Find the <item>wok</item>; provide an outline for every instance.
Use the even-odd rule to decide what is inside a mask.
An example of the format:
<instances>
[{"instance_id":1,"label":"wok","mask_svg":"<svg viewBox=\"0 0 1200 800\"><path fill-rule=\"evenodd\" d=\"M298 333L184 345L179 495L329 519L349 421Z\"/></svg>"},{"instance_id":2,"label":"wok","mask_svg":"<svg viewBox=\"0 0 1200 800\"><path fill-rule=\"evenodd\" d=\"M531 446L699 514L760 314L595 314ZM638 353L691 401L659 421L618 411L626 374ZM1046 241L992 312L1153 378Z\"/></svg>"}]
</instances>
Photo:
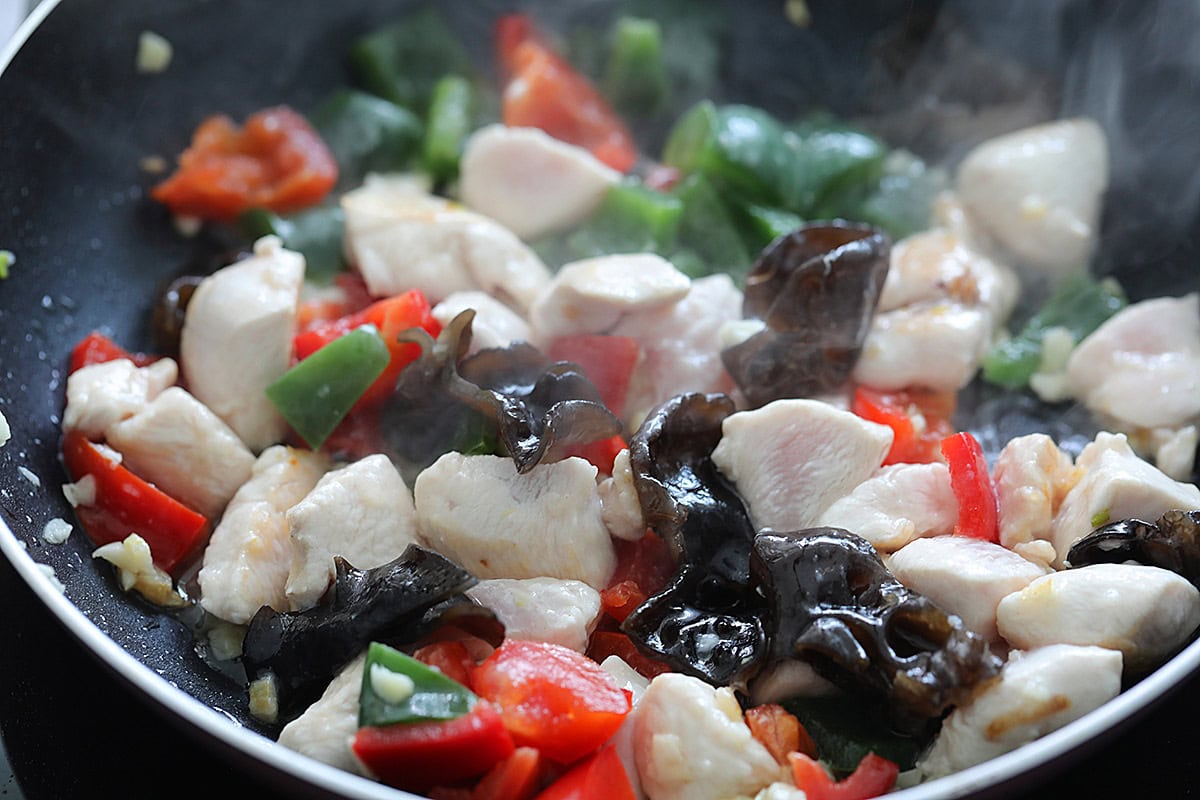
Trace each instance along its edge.
<instances>
[{"instance_id":1,"label":"wok","mask_svg":"<svg viewBox=\"0 0 1200 800\"><path fill-rule=\"evenodd\" d=\"M29 796L71 796L131 785L114 761L143 759L169 768L170 780L188 788L247 791L259 780L290 794L357 797L396 796L388 790L292 755L258 734L239 687L202 663L187 623L120 594L109 570L95 567L80 532L62 546L47 545L39 535L47 519L72 516L58 488L66 479L56 455L67 355L75 340L97 328L130 347L149 347L147 321L154 289L194 257L195 245L174 232L164 211L145 197L153 179L138 167L144 156L178 154L201 117L220 111L236 117L281 101L306 110L347 78L341 57L355 35L401 14L405 3L362 0L284 2L192 0L64 0L43 5L0 59L0 191L0 245L18 256L10 277L0 283L0 407L15 433L0 453L0 542L1 558L0 726ZM1098 271L1117 276L1134 299L1200 287L1200 179L1189 170L1200 161L1200 141L1188 127L1200 105L1200 69L1192 44L1200 33L1200 8L1191 3L1028 2L987 9L949 2L809 3L813 25L804 31L781 22L779 1L738 4L725 86L727 96L780 111L813 105L872 118L892 142L952 161L970 141L1050 115L1089 114L1103 123L1113 148L1113 183L1106 208ZM1183 736L1200 712L1200 643L1193 643L1171 662L1095 713L1034 745L908 795L912 797L1013 796L1061 772L1045 793L1180 794L1188 784ZM1061 438L1090 436L1088 415L975 388L964 396L964 422L993 444L1028 430L1046 430ZM490 20L509 2L444 3L445 14L485 64ZM174 43L175 60L163 75L138 75L133 68L137 35L149 28ZM605 16L605 3L531 4L550 25L560 27ZM60 594L34 563L48 564L67 589ZM941 99L917 102L926 89Z\"/></svg>"}]
</instances>

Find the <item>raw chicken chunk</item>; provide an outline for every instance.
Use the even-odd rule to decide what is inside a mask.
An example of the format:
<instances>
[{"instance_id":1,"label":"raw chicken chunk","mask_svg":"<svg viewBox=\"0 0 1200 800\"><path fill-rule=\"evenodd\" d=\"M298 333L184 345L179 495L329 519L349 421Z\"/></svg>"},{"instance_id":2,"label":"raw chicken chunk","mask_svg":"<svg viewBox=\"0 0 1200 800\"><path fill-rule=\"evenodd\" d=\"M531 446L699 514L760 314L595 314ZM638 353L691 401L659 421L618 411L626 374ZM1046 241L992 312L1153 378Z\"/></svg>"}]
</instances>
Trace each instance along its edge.
<instances>
[{"instance_id":1,"label":"raw chicken chunk","mask_svg":"<svg viewBox=\"0 0 1200 800\"><path fill-rule=\"evenodd\" d=\"M662 257L649 253L611 255L585 259L564 265L530 309L530 319L537 342L546 343L565 335L610 333L627 316L672 305L689 293L691 280Z\"/></svg>"},{"instance_id":2,"label":"raw chicken chunk","mask_svg":"<svg viewBox=\"0 0 1200 800\"><path fill-rule=\"evenodd\" d=\"M948 716L934 745L918 766L927 779L950 774L1006 753L1060 728L1109 701L1119 693L1122 664L1121 654L1115 650L1059 644L1037 649L1027 653L1013 652L996 680L986 683L969 703L956 709Z\"/></svg>"},{"instance_id":3,"label":"raw chicken chunk","mask_svg":"<svg viewBox=\"0 0 1200 800\"><path fill-rule=\"evenodd\" d=\"M999 631L1012 646L1025 649L1055 643L1094 645L1123 652L1126 668L1135 672L1154 667L1181 646L1200 625L1200 590L1178 574L1156 567L1133 564L1097 564L1043 576L1001 601L997 611Z\"/></svg>"},{"instance_id":4,"label":"raw chicken chunk","mask_svg":"<svg viewBox=\"0 0 1200 800\"><path fill-rule=\"evenodd\" d=\"M1063 500L1053 525L1053 543L1058 556L1055 566L1061 566L1071 545L1104 522L1133 518L1155 521L1166 510L1177 509L1191 510L1200 509L1200 490L1195 485L1174 481L1135 454L1123 434L1101 433L1084 448L1075 464L1085 472Z\"/></svg>"},{"instance_id":5,"label":"raw chicken chunk","mask_svg":"<svg viewBox=\"0 0 1200 800\"><path fill-rule=\"evenodd\" d=\"M982 306L967 306L947 300L912 305L875 315L853 372L854 381L879 389L894 390L918 386L940 391L956 391L971 381L991 342L993 323L992 315Z\"/></svg>"},{"instance_id":6,"label":"raw chicken chunk","mask_svg":"<svg viewBox=\"0 0 1200 800\"><path fill-rule=\"evenodd\" d=\"M614 459L612 475L601 482L598 489L602 503L602 518L611 535L615 538L638 542L645 535L647 527L634 482L628 449L623 449Z\"/></svg>"},{"instance_id":7,"label":"raw chicken chunk","mask_svg":"<svg viewBox=\"0 0 1200 800\"><path fill-rule=\"evenodd\" d=\"M331 584L335 573L334 556L341 556L358 569L368 569L380 566L400 556L408 545L418 540L414 507L410 491L387 456L374 454L324 475L304 498L295 503L286 513L292 546L292 558L285 590L289 609L296 611L315 606Z\"/></svg>"},{"instance_id":8,"label":"raw chicken chunk","mask_svg":"<svg viewBox=\"0 0 1200 800\"><path fill-rule=\"evenodd\" d=\"M478 602L494 611L505 627L505 638L553 643L581 652L587 650L588 638L599 616L601 603L599 592L580 581L549 578L493 579L482 581L466 593Z\"/></svg>"},{"instance_id":9,"label":"raw chicken chunk","mask_svg":"<svg viewBox=\"0 0 1200 800\"><path fill-rule=\"evenodd\" d=\"M283 248L278 237L268 236L255 243L253 257L226 267L203 280L189 300L180 341L181 364L188 389L223 420L240 436L255 453L282 439L287 425L264 390L289 368L298 302L305 271L304 256Z\"/></svg>"},{"instance_id":10,"label":"raw chicken chunk","mask_svg":"<svg viewBox=\"0 0 1200 800\"><path fill-rule=\"evenodd\" d=\"M1067 377L1071 394L1094 412L1115 419L1121 426L1179 428L1200 418L1200 295L1193 293L1181 298L1159 298L1130 305L1109 319L1075 348L1067 364Z\"/></svg>"},{"instance_id":11,"label":"raw chicken chunk","mask_svg":"<svg viewBox=\"0 0 1200 800\"><path fill-rule=\"evenodd\" d=\"M641 785L636 763L634 737L641 700L650 682L617 655L610 655L601 662L601 667L608 672L619 687L630 692L632 706L621 726L610 740L625 770L637 800L646 800L647 796Z\"/></svg>"},{"instance_id":12,"label":"raw chicken chunk","mask_svg":"<svg viewBox=\"0 0 1200 800\"><path fill-rule=\"evenodd\" d=\"M538 466L524 475L518 474L511 459L494 456L467 456L454 452L445 454L418 476L413 489L420 533L427 544L480 578L530 578L542 576L581 581L597 589L604 588L615 566L615 551L601 514L601 503L596 485L597 468L576 457Z\"/></svg>"},{"instance_id":13,"label":"raw chicken chunk","mask_svg":"<svg viewBox=\"0 0 1200 800\"><path fill-rule=\"evenodd\" d=\"M498 221L523 239L531 240L580 224L595 210L609 188L620 180L621 174L601 162L584 149L553 138L537 128L518 128L495 124L481 128L467 139L460 163L460 190L462 201L473 209Z\"/></svg>"},{"instance_id":14,"label":"raw chicken chunk","mask_svg":"<svg viewBox=\"0 0 1200 800\"><path fill-rule=\"evenodd\" d=\"M363 186L342 196L347 254L361 273L372 296L388 296L417 288L435 303L459 291L482 290L523 312L550 280L549 270L517 236L496 222L446 200L417 190L410 179L369 176Z\"/></svg>"},{"instance_id":15,"label":"raw chicken chunk","mask_svg":"<svg viewBox=\"0 0 1200 800\"><path fill-rule=\"evenodd\" d=\"M364 653L348 664L333 680L319 699L302 714L283 728L277 740L281 745L321 762L356 774L372 777L352 752L351 743L358 729L359 700L366 657Z\"/></svg>"},{"instance_id":16,"label":"raw chicken chunk","mask_svg":"<svg viewBox=\"0 0 1200 800\"><path fill-rule=\"evenodd\" d=\"M1071 458L1057 446L1048 435L1035 433L1015 438L1007 443L997 458L993 472L999 509L1000 543L1010 549L1019 544L1052 538L1054 517L1067 494L1084 472L1073 465Z\"/></svg>"},{"instance_id":17,"label":"raw chicken chunk","mask_svg":"<svg viewBox=\"0 0 1200 800\"><path fill-rule=\"evenodd\" d=\"M320 454L279 445L268 448L256 460L250 477L235 494L208 543L199 575L203 606L211 614L238 624L246 624L264 604L279 611L288 610L285 588L293 556L286 511L310 492L328 467L328 460Z\"/></svg>"},{"instance_id":18,"label":"raw chicken chunk","mask_svg":"<svg viewBox=\"0 0 1200 800\"><path fill-rule=\"evenodd\" d=\"M829 506L818 519L817 525L842 528L865 538L880 552L892 552L919 537L948 534L952 532L958 517L958 503L951 487L948 468L942 463L925 464L896 464L885 467Z\"/></svg>"},{"instance_id":19,"label":"raw chicken chunk","mask_svg":"<svg viewBox=\"0 0 1200 800\"><path fill-rule=\"evenodd\" d=\"M92 439L102 438L109 426L135 415L163 391L176 382L178 372L176 362L168 357L144 367L137 367L128 359L123 358L85 366L68 376L63 424L64 431L77 430Z\"/></svg>"},{"instance_id":20,"label":"raw chicken chunk","mask_svg":"<svg viewBox=\"0 0 1200 800\"><path fill-rule=\"evenodd\" d=\"M1108 149L1104 132L1094 120L1080 118L1054 121L1000 136L981 144L965 157L957 170L957 192L973 223L992 237L1004 249L1022 261L1056 278L1087 263L1097 241L1102 198L1109 182Z\"/></svg>"},{"instance_id":21,"label":"raw chicken chunk","mask_svg":"<svg viewBox=\"0 0 1200 800\"><path fill-rule=\"evenodd\" d=\"M489 348L504 348L514 343L531 341L532 336L529 324L520 315L487 293L479 291L454 292L432 308L432 316L445 327L463 310L470 309L476 311L472 324L471 352Z\"/></svg>"},{"instance_id":22,"label":"raw chicken chunk","mask_svg":"<svg viewBox=\"0 0 1200 800\"><path fill-rule=\"evenodd\" d=\"M106 434L108 443L121 454L127 467L140 477L152 483L177 500L212 519L216 519L237 490L250 476L255 457L233 430L214 413L181 387L169 387L134 415L109 427Z\"/></svg>"},{"instance_id":23,"label":"raw chicken chunk","mask_svg":"<svg viewBox=\"0 0 1200 800\"><path fill-rule=\"evenodd\" d=\"M640 702L634 730L634 752L642 785L651 800L724 800L741 795L751 795L783 777L781 768L763 745L754 739L743 720L741 709L731 689L713 687L696 678L677 673L667 673L658 676L651 682Z\"/></svg>"},{"instance_id":24,"label":"raw chicken chunk","mask_svg":"<svg viewBox=\"0 0 1200 800\"><path fill-rule=\"evenodd\" d=\"M989 639L997 638L996 607L1006 597L1046 574L1048 570L997 544L982 540L956 536L938 536L914 541L894 553L888 563L890 570L905 585L930 599L942 610L960 617L967 628Z\"/></svg>"},{"instance_id":25,"label":"raw chicken chunk","mask_svg":"<svg viewBox=\"0 0 1200 800\"><path fill-rule=\"evenodd\" d=\"M747 502L755 529L770 528L783 532L813 527L833 503L845 496L879 469L892 443L892 430L818 401L802 399L779 400L752 411L738 412L726 418L722 426L722 437L712 454L713 462L733 482Z\"/></svg>"}]
</instances>

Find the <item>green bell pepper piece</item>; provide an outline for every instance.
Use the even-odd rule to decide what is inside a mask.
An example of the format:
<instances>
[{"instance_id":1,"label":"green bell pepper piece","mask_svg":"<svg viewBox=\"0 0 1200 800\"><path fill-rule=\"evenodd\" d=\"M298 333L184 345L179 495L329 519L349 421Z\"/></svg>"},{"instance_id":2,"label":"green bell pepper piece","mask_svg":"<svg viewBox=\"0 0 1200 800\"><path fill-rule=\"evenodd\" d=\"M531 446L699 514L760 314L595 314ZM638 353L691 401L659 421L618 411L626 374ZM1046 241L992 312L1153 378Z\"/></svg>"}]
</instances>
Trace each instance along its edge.
<instances>
[{"instance_id":1,"label":"green bell pepper piece","mask_svg":"<svg viewBox=\"0 0 1200 800\"><path fill-rule=\"evenodd\" d=\"M679 226L683 213L683 203L678 197L650 189L634 178L627 178L609 189L591 218L579 229L567 237L567 244L573 258L584 258L614 253L649 252L665 254L674 248Z\"/></svg>"},{"instance_id":2,"label":"green bell pepper piece","mask_svg":"<svg viewBox=\"0 0 1200 800\"><path fill-rule=\"evenodd\" d=\"M471 75L474 71L468 53L457 35L452 32L433 8L429 7L405 19L378 29L358 39L351 48L349 55L351 67L357 78L368 91L423 115L427 111L436 83L447 74Z\"/></svg>"},{"instance_id":3,"label":"green bell pepper piece","mask_svg":"<svg viewBox=\"0 0 1200 800\"><path fill-rule=\"evenodd\" d=\"M339 206L323 206L284 217L264 209L252 209L245 212L238 218L238 227L243 236L252 240L271 234L278 235L286 248L303 253L306 263L305 279L315 283L326 284L344 267L343 245L344 215Z\"/></svg>"},{"instance_id":4,"label":"green bell pepper piece","mask_svg":"<svg viewBox=\"0 0 1200 800\"><path fill-rule=\"evenodd\" d=\"M908 737L895 733L883 707L866 700L848 694L829 697L794 698L781 702L785 709L795 715L816 744L819 756L836 774L849 774L857 767L862 758L871 752L896 763L903 770L912 768L928 742L928 737Z\"/></svg>"},{"instance_id":5,"label":"green bell pepper piece","mask_svg":"<svg viewBox=\"0 0 1200 800\"><path fill-rule=\"evenodd\" d=\"M780 189L784 206L812 219L828 219L847 216L850 205L849 200L864 187L872 185L880 177L884 160L888 152L886 146L876 138L848 128L831 128L802 134L790 130L784 137L793 154Z\"/></svg>"},{"instance_id":6,"label":"green bell pepper piece","mask_svg":"<svg viewBox=\"0 0 1200 800\"><path fill-rule=\"evenodd\" d=\"M359 398L383 372L390 360L389 348L374 326L364 326L351 331L329 343L295 365L266 389L266 393L287 422L313 449L317 449L351 409Z\"/></svg>"},{"instance_id":7,"label":"green bell pepper piece","mask_svg":"<svg viewBox=\"0 0 1200 800\"><path fill-rule=\"evenodd\" d=\"M1048 329L1060 326L1069 330L1077 343L1125 306L1127 301L1121 287L1111 279L1096 281L1086 275L1077 275L1064 281L1040 310L1029 320L1018 334L994 347L986 356L983 363L983 377L989 382L1010 388L1019 388L1026 385L1041 363L1042 341Z\"/></svg>"},{"instance_id":8,"label":"green bell pepper piece","mask_svg":"<svg viewBox=\"0 0 1200 800\"><path fill-rule=\"evenodd\" d=\"M751 203L733 205L733 214L741 228L746 246L751 253L758 253L777 238L792 232L802 225L804 221L799 215L782 208Z\"/></svg>"},{"instance_id":9,"label":"green bell pepper piece","mask_svg":"<svg viewBox=\"0 0 1200 800\"><path fill-rule=\"evenodd\" d=\"M331 150L339 166L339 185L346 188L358 186L367 173L397 171L407 167L419 151L424 133L424 124L411 111L385 99L359 91L343 89L331 95L313 116L313 124Z\"/></svg>"},{"instance_id":10,"label":"green bell pepper piece","mask_svg":"<svg viewBox=\"0 0 1200 800\"><path fill-rule=\"evenodd\" d=\"M663 61L661 27L656 20L624 16L617 20L613 33L613 41L603 83L606 95L620 113L633 116L648 116L663 108L667 101L669 91L668 78Z\"/></svg>"},{"instance_id":11,"label":"green bell pepper piece","mask_svg":"<svg viewBox=\"0 0 1200 800\"><path fill-rule=\"evenodd\" d=\"M433 90L427 121L423 152L423 161L427 170L439 181L450 180L457 176L463 145L474 124L475 92L471 82L458 75L446 75L438 81Z\"/></svg>"},{"instance_id":12,"label":"green bell pepper piece","mask_svg":"<svg viewBox=\"0 0 1200 800\"><path fill-rule=\"evenodd\" d=\"M405 723L453 719L469 713L477 702L477 697L465 687L440 672L393 648L373 641L368 647L360 693L359 727L374 727Z\"/></svg>"},{"instance_id":13,"label":"green bell pepper piece","mask_svg":"<svg viewBox=\"0 0 1200 800\"><path fill-rule=\"evenodd\" d=\"M678 240L682 251L693 251L707 266L707 274L727 271L736 282L743 280L750 267L751 257L745 246L729 211L714 186L702 174L692 174L673 187L672 194L682 202L683 210L680 220Z\"/></svg>"}]
</instances>

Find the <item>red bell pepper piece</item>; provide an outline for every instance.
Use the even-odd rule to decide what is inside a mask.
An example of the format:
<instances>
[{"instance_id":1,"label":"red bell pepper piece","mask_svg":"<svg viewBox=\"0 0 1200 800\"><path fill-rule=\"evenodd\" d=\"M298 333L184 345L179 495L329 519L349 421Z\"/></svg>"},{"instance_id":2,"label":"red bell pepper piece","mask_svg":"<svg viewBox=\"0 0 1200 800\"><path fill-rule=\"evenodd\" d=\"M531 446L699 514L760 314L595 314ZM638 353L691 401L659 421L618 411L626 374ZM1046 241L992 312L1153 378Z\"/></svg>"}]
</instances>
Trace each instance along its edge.
<instances>
[{"instance_id":1,"label":"red bell pepper piece","mask_svg":"<svg viewBox=\"0 0 1200 800\"><path fill-rule=\"evenodd\" d=\"M581 457L596 467L599 472L611 476L616 456L628 446L623 437L619 435L610 438L582 444L571 444L563 449L563 458L574 456Z\"/></svg>"},{"instance_id":2,"label":"red bell pepper piece","mask_svg":"<svg viewBox=\"0 0 1200 800\"><path fill-rule=\"evenodd\" d=\"M226 115L212 116L203 121L193 135L191 145L180 155L178 170L152 190L153 198L165 204L176 214L229 221L250 208L263 208L282 213L292 212L318 203L336 184L338 173L336 161L319 135L300 114L285 106L263 109L249 117L241 129Z\"/></svg>"},{"instance_id":3,"label":"red bell pepper piece","mask_svg":"<svg viewBox=\"0 0 1200 800\"><path fill-rule=\"evenodd\" d=\"M412 792L424 793L434 786L446 785L483 775L514 752L514 745L499 714L488 702L479 702L471 712L451 720L360 728L352 741L353 753L386 784Z\"/></svg>"},{"instance_id":4,"label":"red bell pepper piece","mask_svg":"<svg viewBox=\"0 0 1200 800\"><path fill-rule=\"evenodd\" d=\"M852 403L852 411L863 419L889 426L893 431L893 443L884 461L885 465L900 463L930 463L940 460L940 441L954 431L948 420L953 415L955 400L952 394L912 391L882 392L859 385L855 391Z\"/></svg>"},{"instance_id":5,"label":"red bell pepper piece","mask_svg":"<svg viewBox=\"0 0 1200 800\"><path fill-rule=\"evenodd\" d=\"M755 739L765 746L779 764L787 766L790 753L800 752L815 759L817 755L816 745L806 730L796 717L779 704L764 704L748 709L744 715L745 721Z\"/></svg>"},{"instance_id":6,"label":"red bell pepper piece","mask_svg":"<svg viewBox=\"0 0 1200 800\"><path fill-rule=\"evenodd\" d=\"M608 745L582 763L574 767L537 796L537 800L635 800L636 796L627 773L613 746Z\"/></svg>"},{"instance_id":7,"label":"red bell pepper piece","mask_svg":"<svg viewBox=\"0 0 1200 800\"><path fill-rule=\"evenodd\" d=\"M297 359L302 360L339 337L365 324L375 325L388 347L391 355L389 363L383 372L359 399L352 412L381 405L391 394L402 369L421 355L417 344L397 342L396 337L401 331L416 327L422 328L435 338L440 332L442 327L432 315L429 303L419 290L411 290L372 304L361 310L333 320L315 323L294 338L293 344Z\"/></svg>"},{"instance_id":8,"label":"red bell pepper piece","mask_svg":"<svg viewBox=\"0 0 1200 800\"><path fill-rule=\"evenodd\" d=\"M475 663L465 645L460 641L444 640L425 645L414 652L413 657L425 664L436 668L448 677L469 689L472 689L471 676Z\"/></svg>"},{"instance_id":9,"label":"red bell pepper piece","mask_svg":"<svg viewBox=\"0 0 1200 800\"><path fill-rule=\"evenodd\" d=\"M998 502L994 486L989 475L986 460L979 442L967 431L942 439L941 449L949 468L952 489L958 501L959 513L953 534L995 542L999 542L998 519Z\"/></svg>"},{"instance_id":10,"label":"red bell pepper piece","mask_svg":"<svg viewBox=\"0 0 1200 800\"><path fill-rule=\"evenodd\" d=\"M508 640L475 670L473 684L475 693L499 706L505 725L518 745L535 747L546 757L560 763L569 763L596 750L617 731L631 708L630 698L597 663L582 654L561 646L537 642Z\"/></svg>"},{"instance_id":11,"label":"red bell pepper piece","mask_svg":"<svg viewBox=\"0 0 1200 800\"><path fill-rule=\"evenodd\" d=\"M675 571L675 565L665 541L650 530L637 542L623 540L616 542L617 564L607 588L601 592L602 610L618 622L623 622L628 615L649 597L662 589Z\"/></svg>"},{"instance_id":12,"label":"red bell pepper piece","mask_svg":"<svg viewBox=\"0 0 1200 800\"><path fill-rule=\"evenodd\" d=\"M542 779L543 766L540 754L535 748L521 747L515 750L512 755L494 767L476 786L471 794L471 800L529 800L535 796Z\"/></svg>"},{"instance_id":13,"label":"red bell pepper piece","mask_svg":"<svg viewBox=\"0 0 1200 800\"><path fill-rule=\"evenodd\" d=\"M548 347L548 354L554 361L567 361L577 364L597 389L606 407L619 417L625 413L627 396L634 369L641 357L641 348L635 339L629 337L602 335L576 335L557 338Z\"/></svg>"},{"instance_id":14,"label":"red bell pepper piece","mask_svg":"<svg viewBox=\"0 0 1200 800\"><path fill-rule=\"evenodd\" d=\"M637 149L627 128L588 79L576 71L544 41L527 15L510 14L500 18L495 27L495 41L501 70L507 81L502 93L502 118L505 125L517 127L536 127L555 138L587 149L599 160L622 172L627 172L637 161Z\"/></svg>"},{"instance_id":15,"label":"red bell pepper piece","mask_svg":"<svg viewBox=\"0 0 1200 800\"><path fill-rule=\"evenodd\" d=\"M180 503L110 459L79 431L65 433L62 456L68 473L75 482L87 475L92 475L96 485L95 504L76 506L76 513L89 539L97 546L123 540L131 533L136 533L148 543L155 565L170 573L198 552L207 537L209 524L206 517Z\"/></svg>"},{"instance_id":16,"label":"red bell pepper piece","mask_svg":"<svg viewBox=\"0 0 1200 800\"><path fill-rule=\"evenodd\" d=\"M889 791L894 784L899 772L898 765L873 753L866 755L851 775L836 783L819 763L803 753L792 753L789 757L792 767L793 779L797 787L804 791L808 800L866 800L877 797Z\"/></svg>"},{"instance_id":17,"label":"red bell pepper piece","mask_svg":"<svg viewBox=\"0 0 1200 800\"><path fill-rule=\"evenodd\" d=\"M139 353L131 353L100 332L93 331L77 343L71 352L69 369L72 373L85 366L126 358L130 360L137 366L145 366L156 361L157 357Z\"/></svg>"}]
</instances>

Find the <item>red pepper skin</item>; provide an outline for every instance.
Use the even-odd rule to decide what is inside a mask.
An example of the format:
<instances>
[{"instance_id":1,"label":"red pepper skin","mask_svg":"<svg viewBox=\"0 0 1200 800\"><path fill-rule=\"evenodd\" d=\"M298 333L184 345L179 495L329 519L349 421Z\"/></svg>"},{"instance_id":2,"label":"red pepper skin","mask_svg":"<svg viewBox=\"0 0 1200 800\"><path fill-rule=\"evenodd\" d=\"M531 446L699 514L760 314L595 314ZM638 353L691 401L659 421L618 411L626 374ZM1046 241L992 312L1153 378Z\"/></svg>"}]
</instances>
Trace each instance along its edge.
<instances>
[{"instance_id":1,"label":"red pepper skin","mask_svg":"<svg viewBox=\"0 0 1200 800\"><path fill-rule=\"evenodd\" d=\"M998 502L994 486L989 475L986 460L979 442L967 431L942 439L941 449L950 471L951 485L959 505L959 514L953 534L995 542L999 542L998 517Z\"/></svg>"},{"instance_id":2,"label":"red pepper skin","mask_svg":"<svg viewBox=\"0 0 1200 800\"><path fill-rule=\"evenodd\" d=\"M784 766L788 765L788 758L791 753L800 752L812 758L817 758L816 745L807 731L795 716L778 704L762 704L746 710L744 717L746 723L755 739L765 746L778 763Z\"/></svg>"},{"instance_id":3,"label":"red pepper skin","mask_svg":"<svg viewBox=\"0 0 1200 800\"><path fill-rule=\"evenodd\" d=\"M563 449L563 458L574 456L581 457L596 467L599 472L605 475L611 475L616 457L622 450L627 449L627 444L622 436L618 435L607 439L581 444L572 444Z\"/></svg>"},{"instance_id":4,"label":"red pepper skin","mask_svg":"<svg viewBox=\"0 0 1200 800\"><path fill-rule=\"evenodd\" d=\"M805 792L808 800L868 800L888 792L894 784L899 772L898 765L873 753L864 757L851 775L839 782L835 782L818 762L799 752L789 755L795 785Z\"/></svg>"},{"instance_id":5,"label":"red pepper skin","mask_svg":"<svg viewBox=\"0 0 1200 800\"><path fill-rule=\"evenodd\" d=\"M137 366L145 366L156 361L157 357L139 353L131 353L118 345L108 337L98 331L94 331L77 343L72 350L70 358L69 369L72 373L85 366L126 358L130 360Z\"/></svg>"},{"instance_id":6,"label":"red pepper skin","mask_svg":"<svg viewBox=\"0 0 1200 800\"><path fill-rule=\"evenodd\" d=\"M893 443L884 461L884 465L899 463L929 463L941 460L940 441L954 432L948 420L955 410L952 396L948 402L938 393L902 392L882 392L860 385L855 391L852 403L852 412L866 420L889 426L893 431ZM924 429L918 431L911 414L915 410L924 417Z\"/></svg>"},{"instance_id":7,"label":"red pepper skin","mask_svg":"<svg viewBox=\"0 0 1200 800\"><path fill-rule=\"evenodd\" d=\"M537 800L637 800L627 773L613 746L609 745L582 763L574 767L537 796Z\"/></svg>"},{"instance_id":8,"label":"red pepper skin","mask_svg":"<svg viewBox=\"0 0 1200 800\"><path fill-rule=\"evenodd\" d=\"M448 677L471 690L472 671L475 663L462 641L444 640L425 645L413 653L413 657L425 664L436 668Z\"/></svg>"},{"instance_id":9,"label":"red pepper skin","mask_svg":"<svg viewBox=\"0 0 1200 800\"><path fill-rule=\"evenodd\" d=\"M516 127L536 127L555 138L587 149L598 159L614 169L626 173L637 161L637 149L627 128L588 79L576 71L558 54L543 41L529 17L523 14L510 14L500 18L495 27L495 42L502 73L507 80L502 95L502 118L505 125Z\"/></svg>"},{"instance_id":10,"label":"red pepper skin","mask_svg":"<svg viewBox=\"0 0 1200 800\"><path fill-rule=\"evenodd\" d=\"M608 587L601 592L602 610L616 621L621 622L649 597L664 588L676 569L666 543L656 534L648 530L641 540L634 542L622 540L616 542L617 564Z\"/></svg>"},{"instance_id":11,"label":"red pepper skin","mask_svg":"<svg viewBox=\"0 0 1200 800\"><path fill-rule=\"evenodd\" d=\"M514 744L496 710L488 702L479 702L471 712L452 720L360 728L352 741L352 750L359 759L386 784L415 793L425 793L434 786L447 785L482 775L514 753Z\"/></svg>"},{"instance_id":12,"label":"red pepper skin","mask_svg":"<svg viewBox=\"0 0 1200 800\"><path fill-rule=\"evenodd\" d=\"M540 754L535 748L521 747L516 749L512 755L494 767L476 786L470 796L472 800L531 800L536 794L542 779L543 765Z\"/></svg>"},{"instance_id":13,"label":"red pepper skin","mask_svg":"<svg viewBox=\"0 0 1200 800\"><path fill-rule=\"evenodd\" d=\"M64 436L63 457L68 474L76 481L91 474L96 482L96 500L94 505L79 505L75 510L85 532L93 543L100 545L123 540L131 533L136 533L148 543L155 564L169 574L196 555L207 538L209 523L206 517L180 503L118 464L113 463L79 431L70 431Z\"/></svg>"},{"instance_id":14,"label":"red pepper skin","mask_svg":"<svg viewBox=\"0 0 1200 800\"><path fill-rule=\"evenodd\" d=\"M280 213L296 211L318 203L336 184L338 173L336 161L321 138L300 114L284 105L262 110L250 116L241 129L225 115L212 116L203 121L193 135L191 144L180 157L177 171L151 191L153 198L165 204L176 214L229 221L250 208L264 208Z\"/></svg>"},{"instance_id":15,"label":"red pepper skin","mask_svg":"<svg viewBox=\"0 0 1200 800\"><path fill-rule=\"evenodd\" d=\"M475 670L473 684L476 694L500 706L505 725L518 745L535 747L546 757L559 763L570 763L597 750L616 732L631 709L630 698L597 663L582 654L561 646L536 642L507 640Z\"/></svg>"}]
</instances>

